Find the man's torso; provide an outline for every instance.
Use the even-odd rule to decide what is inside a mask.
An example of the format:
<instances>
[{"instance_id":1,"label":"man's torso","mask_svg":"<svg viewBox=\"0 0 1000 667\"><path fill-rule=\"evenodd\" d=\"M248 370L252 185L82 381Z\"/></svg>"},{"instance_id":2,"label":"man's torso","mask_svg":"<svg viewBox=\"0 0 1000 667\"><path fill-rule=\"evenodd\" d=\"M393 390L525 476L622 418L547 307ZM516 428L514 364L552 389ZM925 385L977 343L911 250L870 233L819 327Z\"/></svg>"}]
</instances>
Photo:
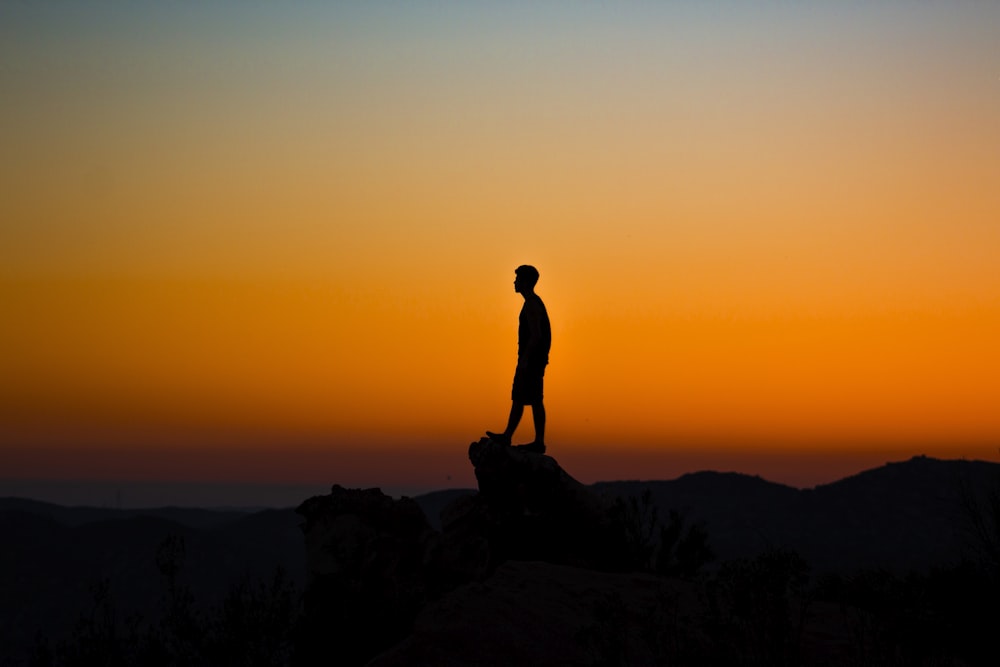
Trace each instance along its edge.
<instances>
[{"instance_id":1,"label":"man's torso","mask_svg":"<svg viewBox=\"0 0 1000 667\"><path fill-rule=\"evenodd\" d=\"M536 294L526 298L519 315L518 342L518 360L526 360L531 367L544 367L548 362L548 356L551 345L551 330L547 311L541 299Z\"/></svg>"}]
</instances>

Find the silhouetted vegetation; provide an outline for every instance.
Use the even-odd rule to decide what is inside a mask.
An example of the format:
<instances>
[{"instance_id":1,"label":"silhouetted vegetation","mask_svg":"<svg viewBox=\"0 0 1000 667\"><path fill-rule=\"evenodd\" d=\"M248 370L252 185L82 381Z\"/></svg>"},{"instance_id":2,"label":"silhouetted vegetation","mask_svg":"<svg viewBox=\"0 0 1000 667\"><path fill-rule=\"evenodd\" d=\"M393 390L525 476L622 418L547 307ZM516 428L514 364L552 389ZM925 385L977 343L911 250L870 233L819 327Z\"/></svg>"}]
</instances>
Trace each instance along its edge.
<instances>
[{"instance_id":1,"label":"silhouetted vegetation","mask_svg":"<svg viewBox=\"0 0 1000 667\"><path fill-rule=\"evenodd\" d=\"M772 548L755 557L727 560L708 573L702 567L713 560L710 544L711 525L688 525L680 513L671 509L668 522L662 524L651 491L615 498L611 514L627 551L626 563L635 570L690 580L704 601L699 610L683 607L676 596L662 596L639 616L631 614L621 596L609 595L593 606L594 623L579 632L577 639L598 666L630 665L647 658L641 651L648 651L667 664L792 666L806 664L880 666L994 665L995 653L992 638L1000 620L1000 518L1000 485L977 496L967 492L963 503L973 546L972 559L922 572L863 569L850 574L824 574L813 579L809 563L798 552L785 548ZM816 639L806 642L805 634L811 618L819 621L837 650L824 655L808 654L807 647L816 648Z\"/></svg>"},{"instance_id":2,"label":"silhouetted vegetation","mask_svg":"<svg viewBox=\"0 0 1000 667\"><path fill-rule=\"evenodd\" d=\"M268 582L247 577L233 585L219 604L201 605L190 587L182 583L179 576L184 568L186 546L182 537L170 536L161 543L155 556L163 583L162 614L158 619L145 618L135 613L123 618L117 607L109 580L101 580L93 586L93 603L91 609L80 617L71 636L54 644L44 637L39 637L28 663L30 667L88 667L94 665L113 667L139 665L154 667L209 666L259 667L289 664L292 652L294 633L300 611L300 594L281 568L277 568Z\"/></svg>"},{"instance_id":3,"label":"silhouetted vegetation","mask_svg":"<svg viewBox=\"0 0 1000 667\"><path fill-rule=\"evenodd\" d=\"M694 524L686 527L686 519L676 510L669 510L670 520L666 525L660 527L660 539L658 552L656 558L655 573L670 576L692 577L701 567L715 560L715 555L709 544L709 535L704 525Z\"/></svg>"},{"instance_id":4,"label":"silhouetted vegetation","mask_svg":"<svg viewBox=\"0 0 1000 667\"><path fill-rule=\"evenodd\" d=\"M863 571L847 576L824 576L814 580L805 561L792 551L774 550L751 559L728 562L691 582L704 603L693 605L683 603L678 596L662 595L644 610L631 609L619 594L609 594L593 605L592 624L582 629L575 638L591 657L593 666L620 667L635 664L781 666L814 665L882 667L995 666L995 630L1000 624L1000 613L995 602L1000 591L995 584L987 584L982 569L969 565L902 576L884 571Z\"/></svg>"},{"instance_id":5,"label":"silhouetted vegetation","mask_svg":"<svg viewBox=\"0 0 1000 667\"><path fill-rule=\"evenodd\" d=\"M705 603L693 609L676 595L663 594L642 610L631 609L619 595L610 594L593 606L593 624L580 630L577 639L599 666L642 664L652 656L669 664L790 666L804 664L895 666L994 665L992 633L1000 622L997 581L980 564L969 562L956 567L903 576L876 570L811 578L808 564L795 552L775 549L754 558L725 562L712 572L690 575L690 570L655 568L661 576L682 573ZM279 568L270 580L241 579L217 605L199 606L193 591L180 581L185 559L185 542L172 536L162 543L156 555L163 590L161 618L151 619L119 612L109 580L94 583L91 608L81 616L70 638L54 643L40 637L28 662L29 667L128 666L172 667L181 665L258 666L291 664L296 646L296 625L300 616L300 596ZM813 607L819 603L834 608L843 634L840 653L821 658L804 655L803 633ZM664 539L663 534L689 536L679 515L662 529L658 555L669 553L672 564L686 561L677 554L684 539ZM640 497L628 506L631 517L644 523L632 527L635 536L649 541L652 512ZM704 549L703 527L689 541ZM646 550L652 542L635 542Z\"/></svg>"},{"instance_id":6,"label":"silhouetted vegetation","mask_svg":"<svg viewBox=\"0 0 1000 667\"><path fill-rule=\"evenodd\" d=\"M961 504L971 542L970 546L978 562L995 577L1000 578L1000 478L994 484L981 493L968 484L963 484L961 491Z\"/></svg>"},{"instance_id":7,"label":"silhouetted vegetation","mask_svg":"<svg viewBox=\"0 0 1000 667\"><path fill-rule=\"evenodd\" d=\"M928 573L900 576L884 571L862 571L849 576L834 575L825 578L816 587L817 595L838 604L850 639L848 643L850 664L867 665L994 665L996 661L994 633L1000 622L1000 614L995 603L999 590L978 567L968 563L950 568L934 570Z\"/></svg>"},{"instance_id":8,"label":"silhouetted vegetation","mask_svg":"<svg viewBox=\"0 0 1000 667\"><path fill-rule=\"evenodd\" d=\"M776 667L800 664L801 639L810 597L808 589L808 564L795 552L779 549L766 552L755 558L725 563L706 585L709 607L708 631L719 658L723 664L766 665Z\"/></svg>"},{"instance_id":9,"label":"silhouetted vegetation","mask_svg":"<svg viewBox=\"0 0 1000 667\"><path fill-rule=\"evenodd\" d=\"M593 614L595 621L593 625L581 629L576 638L584 646L588 648L593 658L593 667L612 667L631 663L628 648L628 635L632 630L628 618L628 608L620 595L610 594L594 605Z\"/></svg>"},{"instance_id":10,"label":"silhouetted vegetation","mask_svg":"<svg viewBox=\"0 0 1000 667\"><path fill-rule=\"evenodd\" d=\"M715 557L709 543L709 536L702 524L688 525L683 515L673 508L669 512L669 521L665 525L660 522L658 508L648 487L637 496L616 497L611 508L610 517L622 538L626 553L623 558L626 568L665 575L690 577Z\"/></svg>"}]
</instances>

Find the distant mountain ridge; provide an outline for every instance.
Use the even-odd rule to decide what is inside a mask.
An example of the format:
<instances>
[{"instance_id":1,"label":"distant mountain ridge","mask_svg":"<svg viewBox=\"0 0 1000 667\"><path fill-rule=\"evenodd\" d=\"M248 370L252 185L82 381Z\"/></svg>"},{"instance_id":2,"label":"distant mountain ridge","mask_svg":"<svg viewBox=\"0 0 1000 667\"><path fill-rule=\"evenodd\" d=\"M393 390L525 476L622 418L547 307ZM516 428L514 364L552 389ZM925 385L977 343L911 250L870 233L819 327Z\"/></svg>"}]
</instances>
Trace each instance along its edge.
<instances>
[{"instance_id":1,"label":"distant mountain ridge","mask_svg":"<svg viewBox=\"0 0 1000 667\"><path fill-rule=\"evenodd\" d=\"M47 516L65 525L77 526L99 521L120 519L139 516L155 516L172 521L182 525L198 528L208 528L241 518L251 513L255 510L227 510L179 507L133 508L104 508L89 506L66 506L37 500L15 497L0 497L0 511L17 510L40 516Z\"/></svg>"},{"instance_id":2,"label":"distant mountain ridge","mask_svg":"<svg viewBox=\"0 0 1000 667\"><path fill-rule=\"evenodd\" d=\"M662 517L668 509L678 509L690 520L704 522L712 544L722 559L752 556L770 548L782 547L797 551L818 570L847 571L862 568L882 568L899 571L918 570L954 562L968 552L967 517L962 505L967 497L981 497L988 489L1000 487L1000 464L982 461L944 460L919 455L904 462L891 463L812 489L797 489L739 473L698 472L684 475L672 481L601 482L591 487L605 496L637 496L648 488Z\"/></svg>"},{"instance_id":3,"label":"distant mountain ridge","mask_svg":"<svg viewBox=\"0 0 1000 667\"><path fill-rule=\"evenodd\" d=\"M666 520L670 510L679 510L688 521L703 522L720 559L750 556L772 547L784 547L800 552L816 569L833 570L882 567L895 570L920 569L959 559L967 548L962 505L964 496L981 494L1000 483L1000 463L970 460L945 460L918 455L906 461L888 463L812 489L799 489L743 473L704 471L689 473L672 480L632 480L597 482L589 487L609 500L617 496L638 496L648 488L660 518ZM276 545L295 546L294 517L290 508L260 512L169 507L138 509L70 507L20 498L0 498L0 518L12 512L51 519L56 525L34 525L32 530L40 534L59 530L59 526L82 527L101 522L119 522L140 517L156 517L176 526L234 536L248 532L243 524L261 524L264 517L283 517L274 528L285 532L282 540L259 539L279 561ZM476 489L445 489L414 497L433 527L440 528L440 512L455 499L476 493ZM271 529L258 525L265 534Z\"/></svg>"}]
</instances>

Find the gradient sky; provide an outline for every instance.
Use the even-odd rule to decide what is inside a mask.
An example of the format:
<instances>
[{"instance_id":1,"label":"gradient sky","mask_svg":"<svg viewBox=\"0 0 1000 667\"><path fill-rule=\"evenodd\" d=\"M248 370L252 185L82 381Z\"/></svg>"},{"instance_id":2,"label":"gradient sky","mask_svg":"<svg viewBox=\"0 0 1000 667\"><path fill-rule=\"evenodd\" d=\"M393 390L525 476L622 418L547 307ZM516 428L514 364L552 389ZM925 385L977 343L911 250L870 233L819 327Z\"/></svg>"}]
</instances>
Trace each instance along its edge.
<instances>
[{"instance_id":1,"label":"gradient sky","mask_svg":"<svg viewBox=\"0 0 1000 667\"><path fill-rule=\"evenodd\" d=\"M465 448L487 428L502 428L508 407L520 297L511 291L514 266L533 263L552 319L554 342L546 383L550 451L577 479L668 478L696 469L738 470L805 487L913 454L996 460L1000 435L1000 8L996 2L525 2L207 3L14 1L0 7L0 479L175 480L373 485L414 489L474 484Z\"/></svg>"}]
</instances>

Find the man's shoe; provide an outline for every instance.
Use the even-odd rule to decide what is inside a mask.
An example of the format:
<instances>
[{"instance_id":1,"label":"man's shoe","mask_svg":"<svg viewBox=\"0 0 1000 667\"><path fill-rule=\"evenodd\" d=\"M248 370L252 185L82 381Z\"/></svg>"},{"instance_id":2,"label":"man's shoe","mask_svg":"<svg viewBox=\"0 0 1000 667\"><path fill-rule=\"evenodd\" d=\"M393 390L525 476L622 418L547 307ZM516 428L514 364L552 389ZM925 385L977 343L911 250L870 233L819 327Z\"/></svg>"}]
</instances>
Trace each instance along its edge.
<instances>
[{"instance_id":1,"label":"man's shoe","mask_svg":"<svg viewBox=\"0 0 1000 667\"><path fill-rule=\"evenodd\" d=\"M529 443L516 446L515 449L531 453L544 454L546 450L546 447L544 443L534 442Z\"/></svg>"},{"instance_id":2,"label":"man's shoe","mask_svg":"<svg viewBox=\"0 0 1000 667\"><path fill-rule=\"evenodd\" d=\"M495 433L488 430L485 433L492 441L502 445L509 446L511 445L511 437L503 433Z\"/></svg>"}]
</instances>

